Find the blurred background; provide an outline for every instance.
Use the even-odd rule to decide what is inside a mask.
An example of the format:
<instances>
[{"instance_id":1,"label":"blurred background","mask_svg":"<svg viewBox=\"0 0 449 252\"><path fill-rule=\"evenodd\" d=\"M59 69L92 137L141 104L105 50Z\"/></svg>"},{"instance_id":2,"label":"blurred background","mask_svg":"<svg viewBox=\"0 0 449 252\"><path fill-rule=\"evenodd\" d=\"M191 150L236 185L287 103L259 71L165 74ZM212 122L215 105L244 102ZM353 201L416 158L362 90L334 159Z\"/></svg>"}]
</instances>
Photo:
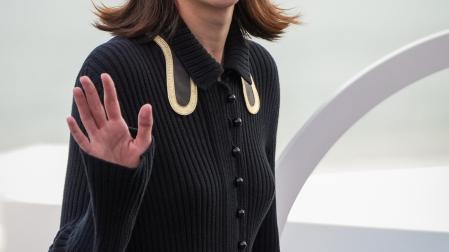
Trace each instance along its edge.
<instances>
[{"instance_id":1,"label":"blurred background","mask_svg":"<svg viewBox=\"0 0 449 252\"><path fill-rule=\"evenodd\" d=\"M281 239L283 251L331 252L340 251L449 251L449 71L445 70L421 80L387 99L355 124L334 146L326 155L307 182L296 201ZM0 67L1 71L0 114L0 252L21 251L25 243L34 244L35 251L46 251L58 229L60 209L67 157L69 132L65 119L70 113L75 78L84 59L93 48L109 39L110 35L94 28L91 24L95 19L91 1L26 0L22 1L2 1L0 20ZM342 0L338 1L322 0L277 0L279 5L302 13L303 24L289 28L282 40L271 42L255 39L269 50L277 62L281 85L281 102L277 149L277 158L293 136L322 104L329 100L346 81L375 61L404 45L431 34L449 28L449 0ZM108 5L118 5L124 1L101 1Z\"/></svg>"}]
</instances>

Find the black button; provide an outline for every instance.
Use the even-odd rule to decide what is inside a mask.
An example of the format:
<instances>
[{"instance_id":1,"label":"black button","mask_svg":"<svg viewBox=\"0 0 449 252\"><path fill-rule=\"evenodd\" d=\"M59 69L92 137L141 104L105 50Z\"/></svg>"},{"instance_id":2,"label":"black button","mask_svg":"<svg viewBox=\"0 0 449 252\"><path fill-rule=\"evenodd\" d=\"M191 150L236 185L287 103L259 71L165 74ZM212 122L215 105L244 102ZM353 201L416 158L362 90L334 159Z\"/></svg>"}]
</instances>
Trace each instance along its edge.
<instances>
[{"instance_id":1,"label":"black button","mask_svg":"<svg viewBox=\"0 0 449 252\"><path fill-rule=\"evenodd\" d=\"M235 102L236 98L235 94L229 94L227 97L227 101L230 102Z\"/></svg>"},{"instance_id":2,"label":"black button","mask_svg":"<svg viewBox=\"0 0 449 252\"><path fill-rule=\"evenodd\" d=\"M217 83L221 86L228 90L229 92L229 82L228 82L220 76L217 79Z\"/></svg>"},{"instance_id":3,"label":"black button","mask_svg":"<svg viewBox=\"0 0 449 252\"><path fill-rule=\"evenodd\" d=\"M242 177L237 177L234 181L235 186L239 186L243 184L244 180Z\"/></svg>"},{"instance_id":4,"label":"black button","mask_svg":"<svg viewBox=\"0 0 449 252\"><path fill-rule=\"evenodd\" d=\"M233 119L233 125L236 127L240 126L241 124L242 126L242 120L239 116L238 118Z\"/></svg>"},{"instance_id":5,"label":"black button","mask_svg":"<svg viewBox=\"0 0 449 252\"><path fill-rule=\"evenodd\" d=\"M238 156L241 152L240 148L238 146L234 146L232 150L232 154L234 157Z\"/></svg>"},{"instance_id":6,"label":"black button","mask_svg":"<svg viewBox=\"0 0 449 252\"><path fill-rule=\"evenodd\" d=\"M241 241L238 243L238 247L239 249L243 249L247 247L247 242L243 240L244 241Z\"/></svg>"},{"instance_id":7,"label":"black button","mask_svg":"<svg viewBox=\"0 0 449 252\"><path fill-rule=\"evenodd\" d=\"M243 209L239 209L237 212L237 216L238 218L242 218L245 214L245 210Z\"/></svg>"}]
</instances>

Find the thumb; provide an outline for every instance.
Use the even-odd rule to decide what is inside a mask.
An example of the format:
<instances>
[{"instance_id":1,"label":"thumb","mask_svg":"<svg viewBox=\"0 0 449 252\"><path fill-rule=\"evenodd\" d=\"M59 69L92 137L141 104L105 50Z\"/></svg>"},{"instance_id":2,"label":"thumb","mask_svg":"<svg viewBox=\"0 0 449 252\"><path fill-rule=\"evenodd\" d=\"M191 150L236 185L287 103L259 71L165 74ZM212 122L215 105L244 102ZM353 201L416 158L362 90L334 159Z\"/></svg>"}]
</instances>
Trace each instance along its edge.
<instances>
[{"instance_id":1,"label":"thumb","mask_svg":"<svg viewBox=\"0 0 449 252\"><path fill-rule=\"evenodd\" d=\"M143 149L147 148L150 143L152 131L153 122L152 107L150 104L146 104L141 107L141 108L138 115L138 129L137 134L135 140L134 140L136 145Z\"/></svg>"}]
</instances>

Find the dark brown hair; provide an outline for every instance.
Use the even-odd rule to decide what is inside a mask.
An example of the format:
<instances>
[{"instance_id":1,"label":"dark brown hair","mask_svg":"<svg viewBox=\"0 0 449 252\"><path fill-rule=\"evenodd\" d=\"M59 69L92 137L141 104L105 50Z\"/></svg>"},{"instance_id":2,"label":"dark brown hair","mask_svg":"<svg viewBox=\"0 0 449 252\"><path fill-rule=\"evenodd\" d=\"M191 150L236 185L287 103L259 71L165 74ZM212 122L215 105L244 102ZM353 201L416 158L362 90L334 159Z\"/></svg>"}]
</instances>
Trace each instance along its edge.
<instances>
[{"instance_id":1,"label":"dark brown hair","mask_svg":"<svg viewBox=\"0 0 449 252\"><path fill-rule=\"evenodd\" d=\"M94 14L99 17L99 21L94 21L93 26L101 30L109 32L114 35L128 37L130 38L139 36L145 33L159 34L164 33L170 38L175 31L177 22L180 17L176 6L174 0L128 0L124 5L116 7L108 7L101 3L101 7L94 4L95 9ZM239 0L235 7L234 13L234 17L238 19L242 30L245 34L250 35L271 41L278 39L287 27L291 24L301 24L300 13L292 16L283 13L288 9L281 8L268 0Z\"/></svg>"}]
</instances>

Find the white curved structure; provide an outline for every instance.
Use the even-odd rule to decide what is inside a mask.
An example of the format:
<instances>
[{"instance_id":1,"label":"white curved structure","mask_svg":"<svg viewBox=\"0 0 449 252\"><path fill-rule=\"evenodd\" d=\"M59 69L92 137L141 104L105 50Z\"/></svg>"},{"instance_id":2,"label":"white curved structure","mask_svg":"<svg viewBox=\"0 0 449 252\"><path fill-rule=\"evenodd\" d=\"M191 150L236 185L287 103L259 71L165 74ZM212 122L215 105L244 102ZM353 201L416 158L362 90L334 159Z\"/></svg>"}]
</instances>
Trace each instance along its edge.
<instances>
[{"instance_id":1,"label":"white curved structure","mask_svg":"<svg viewBox=\"0 0 449 252\"><path fill-rule=\"evenodd\" d=\"M374 107L398 91L429 75L449 67L449 30L445 30L414 42L394 52L379 60L348 81L328 102L320 107L290 141L276 162L279 167L276 171L277 191L277 206L278 222L280 233L283 231L291 208L301 189L312 172L320 161L328 151L347 130Z\"/></svg>"}]
</instances>

